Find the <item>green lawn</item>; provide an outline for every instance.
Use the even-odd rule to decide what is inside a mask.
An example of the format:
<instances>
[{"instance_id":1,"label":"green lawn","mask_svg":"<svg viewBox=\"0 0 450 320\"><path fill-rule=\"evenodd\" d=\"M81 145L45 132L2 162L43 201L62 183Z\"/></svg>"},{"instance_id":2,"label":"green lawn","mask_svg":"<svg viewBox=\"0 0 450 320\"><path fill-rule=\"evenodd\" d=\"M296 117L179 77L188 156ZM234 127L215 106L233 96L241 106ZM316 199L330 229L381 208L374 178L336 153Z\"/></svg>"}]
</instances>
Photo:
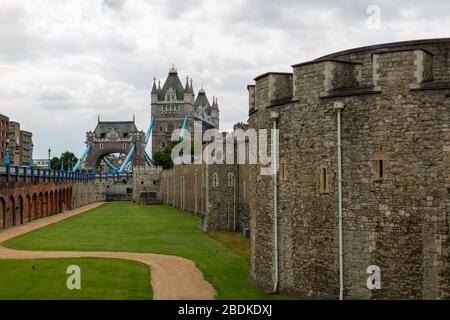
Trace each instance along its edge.
<instances>
[{"instance_id":1,"label":"green lawn","mask_svg":"<svg viewBox=\"0 0 450 320\"><path fill-rule=\"evenodd\" d=\"M0 260L0 300L17 300L21 299L32 300L67 300L91 299L106 300L131 300L152 299L152 291L150 283L150 268L142 263L124 260L95 258L73 258L69 259L44 259L22 260ZM70 274L66 273L67 267L71 265L76 265L80 267L81 281L81 289L68 290L66 283Z\"/></svg>"},{"instance_id":2,"label":"green lawn","mask_svg":"<svg viewBox=\"0 0 450 320\"><path fill-rule=\"evenodd\" d=\"M207 279L216 289L218 299L281 299L286 297L282 296L266 294L253 284L249 278L250 267L248 257L242 253L242 244L237 249L232 245L233 241L220 242L199 231L199 218L168 206L140 206L127 202L108 203L90 211L67 219L9 240L4 243L6 247L25 250L80 251L117 251L161 253L184 257L194 261ZM242 237L236 233L235 237Z\"/></svg>"}]
</instances>

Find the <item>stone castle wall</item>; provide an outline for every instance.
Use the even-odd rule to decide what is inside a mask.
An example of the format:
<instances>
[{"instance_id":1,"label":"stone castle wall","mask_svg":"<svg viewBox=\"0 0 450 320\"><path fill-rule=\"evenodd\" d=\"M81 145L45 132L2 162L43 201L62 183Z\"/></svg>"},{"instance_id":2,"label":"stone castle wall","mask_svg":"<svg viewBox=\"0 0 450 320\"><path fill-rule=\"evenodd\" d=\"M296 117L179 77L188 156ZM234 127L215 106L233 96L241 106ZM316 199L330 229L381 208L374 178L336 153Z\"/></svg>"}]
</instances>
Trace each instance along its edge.
<instances>
[{"instance_id":1,"label":"stone castle wall","mask_svg":"<svg viewBox=\"0 0 450 320\"><path fill-rule=\"evenodd\" d=\"M151 168L144 166L139 167L137 166L133 168L133 192L132 196L134 202L139 203L145 203L144 194L152 193L155 194L155 203L160 201L160 196L158 195L160 191L160 180L161 176L162 168Z\"/></svg>"},{"instance_id":2,"label":"stone castle wall","mask_svg":"<svg viewBox=\"0 0 450 320\"><path fill-rule=\"evenodd\" d=\"M279 111L278 126L280 130L280 160L286 164L287 179L278 179L278 229L280 290L304 297L337 298L339 292L336 115L335 102L342 102L346 105L342 112L342 145L344 228L344 276L346 297L368 299L372 298L427 299L450 298L449 218L450 212L450 75L448 51L450 40L434 42L427 41L393 46L389 45L349 51L294 66L292 74L265 74L255 79L255 87L249 86L250 102L249 126L256 129L271 127L270 111ZM255 165L250 169L250 218L252 261L252 277L260 285L269 290L273 287L273 196L272 176L259 176ZM366 286L367 268L370 264L381 267L382 290L369 291ZM292 77L292 87L284 91L276 86L286 86ZM327 186L323 189L323 172L326 172ZM383 167L383 174L380 178L380 162ZM290 100L283 96L292 92Z\"/></svg>"},{"instance_id":3,"label":"stone castle wall","mask_svg":"<svg viewBox=\"0 0 450 320\"><path fill-rule=\"evenodd\" d=\"M239 177L245 181L245 177L246 171L235 165L218 164L210 165L192 165L176 165L171 169L162 171L160 190L160 202L170 205L183 210L195 213L201 217L201 230L206 231L218 230L227 231L237 231L248 227L249 216L248 215L249 210L247 202L248 196L241 194L244 192L239 181ZM245 188L248 190L248 183Z\"/></svg>"}]
</instances>

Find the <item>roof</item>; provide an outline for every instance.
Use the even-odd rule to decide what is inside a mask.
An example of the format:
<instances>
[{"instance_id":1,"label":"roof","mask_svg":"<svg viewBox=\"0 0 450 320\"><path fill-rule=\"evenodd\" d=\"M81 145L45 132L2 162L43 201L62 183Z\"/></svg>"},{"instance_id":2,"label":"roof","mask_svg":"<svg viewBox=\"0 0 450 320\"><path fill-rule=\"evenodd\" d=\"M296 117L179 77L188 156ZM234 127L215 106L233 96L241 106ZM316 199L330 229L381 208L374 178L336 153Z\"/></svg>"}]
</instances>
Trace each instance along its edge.
<instances>
[{"instance_id":1,"label":"roof","mask_svg":"<svg viewBox=\"0 0 450 320\"><path fill-rule=\"evenodd\" d=\"M173 88L175 90L177 97L178 100L183 100L184 96L184 92L185 90L178 76L177 72L171 69L162 89L158 92L158 99L160 100L164 100L165 98L166 93L169 88Z\"/></svg>"},{"instance_id":2,"label":"roof","mask_svg":"<svg viewBox=\"0 0 450 320\"><path fill-rule=\"evenodd\" d=\"M151 92L151 94L157 94L158 92L156 85L156 79L155 77L153 84Z\"/></svg>"},{"instance_id":3,"label":"roof","mask_svg":"<svg viewBox=\"0 0 450 320\"><path fill-rule=\"evenodd\" d=\"M120 137L123 137L124 132L125 133L129 134L133 132L138 132L138 130L134 122L132 121L99 121L94 131L94 134L99 138L103 134L107 134L113 129L118 133Z\"/></svg>"},{"instance_id":4,"label":"roof","mask_svg":"<svg viewBox=\"0 0 450 320\"><path fill-rule=\"evenodd\" d=\"M196 99L194 103L195 106L205 106L209 107L211 106L209 102L207 97L206 96L205 91L201 89L198 94Z\"/></svg>"},{"instance_id":5,"label":"roof","mask_svg":"<svg viewBox=\"0 0 450 320\"><path fill-rule=\"evenodd\" d=\"M355 48L337 52L320 57L315 60L320 60L328 58L333 58L338 57L344 55L366 52L371 51L376 51L382 49L388 49L406 47L419 47L416 49L420 49L420 46L432 45L445 44L450 44L450 38L431 38L433 39L428 39L414 40L395 42L378 44Z\"/></svg>"},{"instance_id":6,"label":"roof","mask_svg":"<svg viewBox=\"0 0 450 320\"><path fill-rule=\"evenodd\" d=\"M291 72L267 72L265 73L264 73L260 75L253 79L255 80L255 81L266 76L271 75L293 75L293 73Z\"/></svg>"}]
</instances>

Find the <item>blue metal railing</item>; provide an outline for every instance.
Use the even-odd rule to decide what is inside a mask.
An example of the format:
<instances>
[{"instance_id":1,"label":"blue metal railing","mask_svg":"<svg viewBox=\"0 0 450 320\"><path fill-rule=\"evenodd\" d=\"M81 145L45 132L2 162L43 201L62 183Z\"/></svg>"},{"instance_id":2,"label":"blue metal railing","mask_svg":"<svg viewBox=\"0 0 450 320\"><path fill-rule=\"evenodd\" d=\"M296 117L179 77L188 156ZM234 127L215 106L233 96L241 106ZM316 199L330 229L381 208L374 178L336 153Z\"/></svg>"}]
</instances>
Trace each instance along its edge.
<instances>
[{"instance_id":1,"label":"blue metal railing","mask_svg":"<svg viewBox=\"0 0 450 320\"><path fill-rule=\"evenodd\" d=\"M67 171L43 169L37 169L33 167L9 165L10 164L0 164L0 176L6 177L6 182L12 181L19 182L19 181L36 183L45 182L84 182L93 181L97 179L101 180L104 179L109 179L118 180L122 178L128 178L132 176L130 172L124 173L95 173L92 171L83 172L75 171Z\"/></svg>"},{"instance_id":2,"label":"blue metal railing","mask_svg":"<svg viewBox=\"0 0 450 320\"><path fill-rule=\"evenodd\" d=\"M35 183L44 182L56 182L79 181L91 181L95 179L95 174L92 172L82 172L66 171L43 169L33 167L23 166L18 166L7 164L0 164L0 176L5 176L7 181L27 181Z\"/></svg>"}]
</instances>

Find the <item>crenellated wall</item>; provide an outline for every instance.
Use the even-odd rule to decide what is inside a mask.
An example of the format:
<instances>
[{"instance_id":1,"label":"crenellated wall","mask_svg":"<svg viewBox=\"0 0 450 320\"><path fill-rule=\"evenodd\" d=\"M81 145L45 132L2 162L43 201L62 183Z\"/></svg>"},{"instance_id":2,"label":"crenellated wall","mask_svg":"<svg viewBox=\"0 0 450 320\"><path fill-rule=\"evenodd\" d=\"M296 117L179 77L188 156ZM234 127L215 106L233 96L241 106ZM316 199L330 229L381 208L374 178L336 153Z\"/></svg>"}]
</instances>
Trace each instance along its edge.
<instances>
[{"instance_id":1,"label":"crenellated wall","mask_svg":"<svg viewBox=\"0 0 450 320\"><path fill-rule=\"evenodd\" d=\"M238 152L236 148L234 155L234 164L226 164L226 147L224 143L224 155L223 164L197 164L175 165L172 169L164 170L161 175L160 192L160 202L167 204L186 211L193 212L201 217L201 230L206 231L220 230L225 231L238 231L249 228L249 176L248 165L237 165L236 160ZM244 124L238 124L236 128L241 128Z\"/></svg>"},{"instance_id":2,"label":"crenellated wall","mask_svg":"<svg viewBox=\"0 0 450 320\"><path fill-rule=\"evenodd\" d=\"M269 97L280 82L270 80L270 73L255 78L255 106L250 105L249 126L256 129L271 127L270 111L279 111L278 125L280 132L280 160L286 164L287 179L278 179L279 251L279 287L281 291L312 298L337 298L339 290L338 235L337 150L336 102L343 102L345 106L342 112L342 145L344 228L344 263L345 297L363 299L450 299L449 219L450 213L450 90L449 55L450 39L434 41L423 41L383 45L352 50L327 56L313 61L293 66L292 100L282 103L273 102ZM268 290L273 288L273 184L271 176L260 176L253 165L250 175L250 214L252 262L252 278L260 285ZM377 265L382 269L381 290L369 290L366 286L369 265Z\"/></svg>"}]
</instances>

